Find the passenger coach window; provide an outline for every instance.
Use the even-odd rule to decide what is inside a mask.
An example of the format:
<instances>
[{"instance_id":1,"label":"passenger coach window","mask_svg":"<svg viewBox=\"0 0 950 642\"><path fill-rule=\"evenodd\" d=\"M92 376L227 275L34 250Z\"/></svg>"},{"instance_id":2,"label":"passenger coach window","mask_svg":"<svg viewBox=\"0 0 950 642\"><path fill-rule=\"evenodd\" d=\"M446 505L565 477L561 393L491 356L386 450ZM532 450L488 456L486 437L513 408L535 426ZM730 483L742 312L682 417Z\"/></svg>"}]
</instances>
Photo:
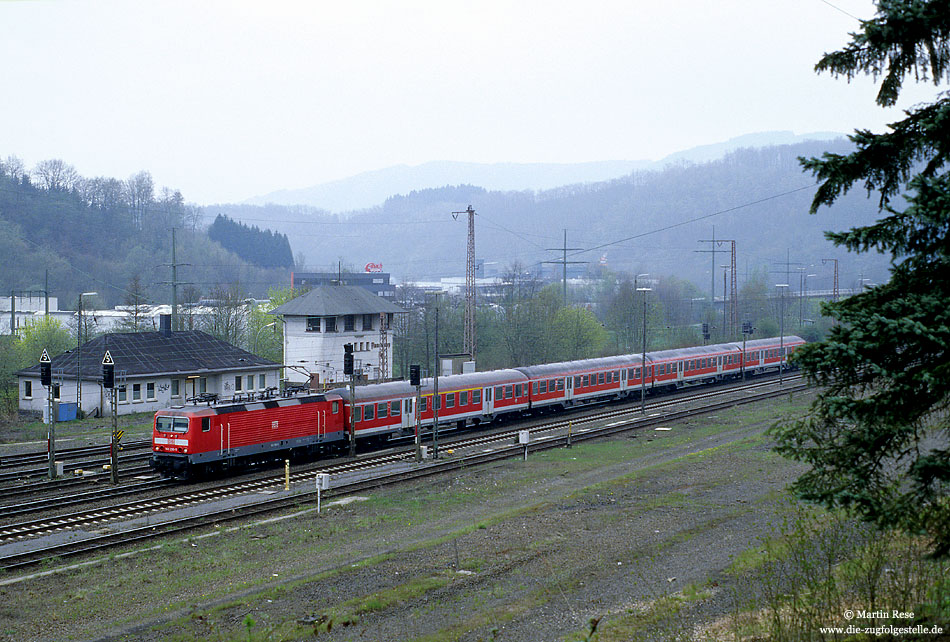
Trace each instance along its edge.
<instances>
[{"instance_id":1,"label":"passenger coach window","mask_svg":"<svg viewBox=\"0 0 950 642\"><path fill-rule=\"evenodd\" d=\"M456 397L455 393L451 393L446 395L446 407L449 408L453 408L455 405L455 397Z\"/></svg>"},{"instance_id":2,"label":"passenger coach window","mask_svg":"<svg viewBox=\"0 0 950 642\"><path fill-rule=\"evenodd\" d=\"M387 417L387 402L382 402L377 405L377 418L383 418Z\"/></svg>"},{"instance_id":3,"label":"passenger coach window","mask_svg":"<svg viewBox=\"0 0 950 642\"><path fill-rule=\"evenodd\" d=\"M397 400L390 403L390 416L396 417L401 415L401 401Z\"/></svg>"},{"instance_id":4,"label":"passenger coach window","mask_svg":"<svg viewBox=\"0 0 950 642\"><path fill-rule=\"evenodd\" d=\"M357 406L354 411L354 417L353 421L358 422L362 421L362 406Z\"/></svg>"},{"instance_id":5,"label":"passenger coach window","mask_svg":"<svg viewBox=\"0 0 950 642\"><path fill-rule=\"evenodd\" d=\"M545 380L540 382L540 394L543 394L547 392L547 381Z\"/></svg>"},{"instance_id":6,"label":"passenger coach window","mask_svg":"<svg viewBox=\"0 0 950 642\"><path fill-rule=\"evenodd\" d=\"M495 388L495 398L496 400L500 400L504 399L504 391L503 387L500 387L500 386Z\"/></svg>"},{"instance_id":7,"label":"passenger coach window","mask_svg":"<svg viewBox=\"0 0 950 642\"><path fill-rule=\"evenodd\" d=\"M464 406L468 405L468 393L467 391L459 392L460 396L459 405Z\"/></svg>"},{"instance_id":8,"label":"passenger coach window","mask_svg":"<svg viewBox=\"0 0 950 642\"><path fill-rule=\"evenodd\" d=\"M374 419L375 415L374 410L374 406L371 404L364 406L364 420L369 421Z\"/></svg>"},{"instance_id":9,"label":"passenger coach window","mask_svg":"<svg viewBox=\"0 0 950 642\"><path fill-rule=\"evenodd\" d=\"M513 395L513 387L512 385L508 385L504 387L505 397L507 399L511 399Z\"/></svg>"},{"instance_id":10,"label":"passenger coach window","mask_svg":"<svg viewBox=\"0 0 950 642\"><path fill-rule=\"evenodd\" d=\"M605 374L603 373L599 373L598 376L598 385L604 384L605 380Z\"/></svg>"},{"instance_id":11,"label":"passenger coach window","mask_svg":"<svg viewBox=\"0 0 950 642\"><path fill-rule=\"evenodd\" d=\"M564 379L558 379L556 382L556 386L558 391L562 391L564 388Z\"/></svg>"},{"instance_id":12,"label":"passenger coach window","mask_svg":"<svg viewBox=\"0 0 950 642\"><path fill-rule=\"evenodd\" d=\"M515 397L519 397L523 396L523 385L521 384L517 384L515 390Z\"/></svg>"},{"instance_id":13,"label":"passenger coach window","mask_svg":"<svg viewBox=\"0 0 950 642\"><path fill-rule=\"evenodd\" d=\"M472 402L473 404L477 404L481 403L481 390L474 390L472 393Z\"/></svg>"},{"instance_id":14,"label":"passenger coach window","mask_svg":"<svg viewBox=\"0 0 950 642\"><path fill-rule=\"evenodd\" d=\"M428 410L429 397L424 397L420 400L420 404L419 409L420 413L425 412Z\"/></svg>"}]
</instances>

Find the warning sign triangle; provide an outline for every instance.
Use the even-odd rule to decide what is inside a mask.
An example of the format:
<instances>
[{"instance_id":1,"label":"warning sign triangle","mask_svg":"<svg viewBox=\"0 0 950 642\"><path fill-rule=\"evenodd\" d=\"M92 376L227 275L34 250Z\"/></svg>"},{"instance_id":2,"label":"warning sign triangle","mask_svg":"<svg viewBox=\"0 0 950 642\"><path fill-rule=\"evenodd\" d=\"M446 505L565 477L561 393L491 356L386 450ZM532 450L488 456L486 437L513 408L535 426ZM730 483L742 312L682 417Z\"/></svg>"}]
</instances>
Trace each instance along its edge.
<instances>
[{"instance_id":1,"label":"warning sign triangle","mask_svg":"<svg viewBox=\"0 0 950 642\"><path fill-rule=\"evenodd\" d=\"M46 349L44 349L40 358L40 363L51 363L51 360Z\"/></svg>"},{"instance_id":2,"label":"warning sign triangle","mask_svg":"<svg viewBox=\"0 0 950 642\"><path fill-rule=\"evenodd\" d=\"M110 351L107 350L104 356L102 361L102 365L114 365L114 362L111 355Z\"/></svg>"}]
</instances>

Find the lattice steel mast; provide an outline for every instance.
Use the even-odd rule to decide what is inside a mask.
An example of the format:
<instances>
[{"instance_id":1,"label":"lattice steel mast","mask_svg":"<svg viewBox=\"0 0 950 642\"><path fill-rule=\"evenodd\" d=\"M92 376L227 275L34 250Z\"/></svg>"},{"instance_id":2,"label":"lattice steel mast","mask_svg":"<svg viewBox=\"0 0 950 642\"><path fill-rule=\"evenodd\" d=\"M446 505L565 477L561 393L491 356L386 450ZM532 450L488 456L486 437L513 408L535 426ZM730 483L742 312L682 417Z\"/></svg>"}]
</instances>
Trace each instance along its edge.
<instances>
[{"instance_id":1,"label":"lattice steel mast","mask_svg":"<svg viewBox=\"0 0 950 642\"><path fill-rule=\"evenodd\" d=\"M468 232L466 266L466 272L465 295L466 303L464 321L463 350L474 361L476 357L476 294L475 277L476 271L475 248L475 227L474 218L476 213L470 204L465 211L451 212L457 220L458 215L464 213L468 215Z\"/></svg>"}]
</instances>

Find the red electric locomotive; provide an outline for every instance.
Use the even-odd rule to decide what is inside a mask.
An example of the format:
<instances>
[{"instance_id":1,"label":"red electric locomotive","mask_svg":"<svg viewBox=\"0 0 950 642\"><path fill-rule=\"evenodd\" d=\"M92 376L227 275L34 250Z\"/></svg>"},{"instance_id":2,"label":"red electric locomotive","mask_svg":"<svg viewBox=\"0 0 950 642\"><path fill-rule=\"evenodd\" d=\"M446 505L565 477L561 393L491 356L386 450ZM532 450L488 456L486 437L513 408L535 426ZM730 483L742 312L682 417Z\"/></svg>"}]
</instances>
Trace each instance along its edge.
<instances>
[{"instance_id":1,"label":"red electric locomotive","mask_svg":"<svg viewBox=\"0 0 950 642\"><path fill-rule=\"evenodd\" d=\"M173 407L157 412L154 419L152 467L165 476L187 477L196 473L224 472L237 465L254 464L290 456L314 456L342 443L345 438L344 402L340 396L332 394L309 394L286 398L265 398L254 401Z\"/></svg>"}]
</instances>

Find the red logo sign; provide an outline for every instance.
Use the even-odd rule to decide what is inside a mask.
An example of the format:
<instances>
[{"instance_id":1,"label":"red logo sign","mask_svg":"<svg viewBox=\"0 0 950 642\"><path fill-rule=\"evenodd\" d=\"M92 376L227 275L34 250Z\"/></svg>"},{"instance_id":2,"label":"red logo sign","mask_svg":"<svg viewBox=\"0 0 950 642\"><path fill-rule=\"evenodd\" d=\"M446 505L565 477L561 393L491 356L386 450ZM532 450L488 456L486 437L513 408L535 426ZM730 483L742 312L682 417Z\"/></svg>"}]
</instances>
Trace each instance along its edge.
<instances>
[{"instance_id":1,"label":"red logo sign","mask_svg":"<svg viewBox=\"0 0 950 642\"><path fill-rule=\"evenodd\" d=\"M371 263L366 264L364 268L365 272L381 272L384 266L380 263Z\"/></svg>"}]
</instances>

